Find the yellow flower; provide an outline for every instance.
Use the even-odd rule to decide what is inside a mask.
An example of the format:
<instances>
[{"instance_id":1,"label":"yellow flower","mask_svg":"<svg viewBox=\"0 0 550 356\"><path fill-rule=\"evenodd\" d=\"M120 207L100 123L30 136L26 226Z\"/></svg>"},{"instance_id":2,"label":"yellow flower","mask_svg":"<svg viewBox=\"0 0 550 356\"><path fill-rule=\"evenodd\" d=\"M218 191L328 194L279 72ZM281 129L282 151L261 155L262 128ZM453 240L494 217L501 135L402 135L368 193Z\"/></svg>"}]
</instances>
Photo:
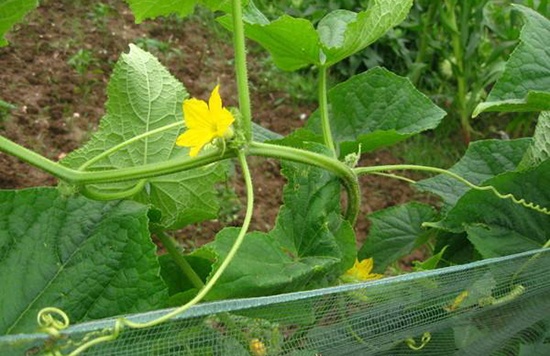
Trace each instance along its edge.
<instances>
[{"instance_id":1,"label":"yellow flower","mask_svg":"<svg viewBox=\"0 0 550 356\"><path fill-rule=\"evenodd\" d=\"M219 92L219 84L213 90L210 96L208 104L204 101L193 98L184 100L183 105L184 120L187 130L177 138L176 145L191 148L189 155L192 157L196 156L203 147L217 138L230 138L233 134L232 130L230 126L235 120L233 116L227 109L222 106L222 101Z\"/></svg>"},{"instance_id":2,"label":"yellow flower","mask_svg":"<svg viewBox=\"0 0 550 356\"><path fill-rule=\"evenodd\" d=\"M256 338L250 340L249 347L250 350L253 356L263 356L267 355L267 349L264 343L260 340Z\"/></svg>"},{"instance_id":3,"label":"yellow flower","mask_svg":"<svg viewBox=\"0 0 550 356\"><path fill-rule=\"evenodd\" d=\"M345 281L349 282L353 282L373 280L379 279L384 276L381 274L371 273L374 263L373 258L368 258L370 259L365 259L360 262L356 259L354 266L351 268L342 276Z\"/></svg>"}]
</instances>

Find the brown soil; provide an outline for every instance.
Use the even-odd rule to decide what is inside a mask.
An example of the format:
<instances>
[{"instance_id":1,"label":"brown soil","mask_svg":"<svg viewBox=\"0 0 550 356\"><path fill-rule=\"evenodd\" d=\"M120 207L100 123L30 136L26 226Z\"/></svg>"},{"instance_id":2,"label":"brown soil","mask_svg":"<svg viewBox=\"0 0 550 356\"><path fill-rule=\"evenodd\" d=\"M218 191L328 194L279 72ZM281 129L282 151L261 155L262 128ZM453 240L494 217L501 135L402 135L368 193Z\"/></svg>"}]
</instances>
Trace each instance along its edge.
<instances>
[{"instance_id":1,"label":"brown soil","mask_svg":"<svg viewBox=\"0 0 550 356\"><path fill-rule=\"evenodd\" d=\"M0 49L0 80L3 84L0 88L0 98L16 107L12 110L0 112L0 134L55 161L84 143L97 126L104 112L106 86L113 66L122 52L128 51L128 44L153 39L169 45L164 48L152 44L150 49L186 87L193 96L204 98L218 81L223 84L222 96L228 106L236 105L234 78L228 34L224 40L222 31L204 16L194 16L184 21L175 18L159 19L136 25L133 16L123 1L104 1L109 7L103 7L96 2L84 0L42 0L39 8L31 13L7 35L10 46ZM281 92L269 93L253 90L252 97L256 122L278 133L287 134L304 123L298 118L303 114L309 115L315 108L313 104L296 100ZM256 192L256 205L252 229L266 231L272 228L281 202L284 180L279 173L279 165L277 161L254 158L251 162ZM363 241L369 224L363 215L376 210L408 201L416 195L405 182L370 176L362 178L363 201L362 212L357 228L358 240ZM0 152L0 188L7 189L57 184L52 176ZM186 247L198 246L211 238L229 219L229 224L237 224L243 209L234 213L234 219L228 214L221 220L182 230ZM361 165L390 164L400 162L386 150L364 156ZM68 63L80 49L92 54L89 65L80 73ZM250 58L252 88L261 88L261 76L255 58ZM237 193L242 196L242 189L239 185L240 177L235 177ZM239 205L239 201L234 199L232 204Z\"/></svg>"}]
</instances>

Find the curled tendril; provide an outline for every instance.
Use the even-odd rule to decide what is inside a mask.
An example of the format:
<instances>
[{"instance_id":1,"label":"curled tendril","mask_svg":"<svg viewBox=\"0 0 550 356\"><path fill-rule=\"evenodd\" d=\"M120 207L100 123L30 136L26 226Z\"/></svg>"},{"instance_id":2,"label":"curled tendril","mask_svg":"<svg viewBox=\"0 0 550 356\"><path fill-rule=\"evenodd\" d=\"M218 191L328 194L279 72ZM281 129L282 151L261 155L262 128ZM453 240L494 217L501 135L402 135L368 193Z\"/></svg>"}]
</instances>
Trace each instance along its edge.
<instances>
[{"instance_id":1,"label":"curled tendril","mask_svg":"<svg viewBox=\"0 0 550 356\"><path fill-rule=\"evenodd\" d=\"M415 351L418 351L422 349L430 342L431 338L431 333L429 332L424 332L421 339L421 344L417 346L416 345L416 341L412 338L406 338L405 342L409 348Z\"/></svg>"},{"instance_id":2,"label":"curled tendril","mask_svg":"<svg viewBox=\"0 0 550 356\"><path fill-rule=\"evenodd\" d=\"M425 171L443 174L453 178L461 182L472 189L480 191L490 191L499 198L505 200L509 200L519 205L546 215L550 215L550 208L528 201L522 198L516 198L512 193L504 194L499 192L495 187L490 185L482 186L477 185L457 174L448 170L439 168L415 165L384 165L386 166L359 167L352 170L357 174L377 174L408 181L408 182L413 183L415 182L407 178L392 174L381 173L382 171L397 170L410 170Z\"/></svg>"},{"instance_id":3,"label":"curled tendril","mask_svg":"<svg viewBox=\"0 0 550 356\"><path fill-rule=\"evenodd\" d=\"M502 199L508 199L517 204L544 214L546 215L550 215L550 208L544 207L541 205L526 201L524 198L520 199L516 198L513 194L509 193L510 194L502 194L497 191L493 186L487 186L488 189L478 189L481 190L491 190L498 197ZM484 187L478 187L481 188L486 188Z\"/></svg>"},{"instance_id":4,"label":"curled tendril","mask_svg":"<svg viewBox=\"0 0 550 356\"><path fill-rule=\"evenodd\" d=\"M40 310L37 316L37 322L41 330L47 333L51 336L56 338L60 338L60 331L67 328L69 326L70 322L69 318L65 312L60 309L53 307L47 307Z\"/></svg>"},{"instance_id":5,"label":"curled tendril","mask_svg":"<svg viewBox=\"0 0 550 356\"><path fill-rule=\"evenodd\" d=\"M102 192L91 187L86 185L80 187L80 193L85 196L91 199L103 201L110 200L115 200L127 198L132 196L140 192L144 188L147 181L146 179L141 179L133 186L128 189L115 192L111 192L107 193L106 192Z\"/></svg>"}]
</instances>

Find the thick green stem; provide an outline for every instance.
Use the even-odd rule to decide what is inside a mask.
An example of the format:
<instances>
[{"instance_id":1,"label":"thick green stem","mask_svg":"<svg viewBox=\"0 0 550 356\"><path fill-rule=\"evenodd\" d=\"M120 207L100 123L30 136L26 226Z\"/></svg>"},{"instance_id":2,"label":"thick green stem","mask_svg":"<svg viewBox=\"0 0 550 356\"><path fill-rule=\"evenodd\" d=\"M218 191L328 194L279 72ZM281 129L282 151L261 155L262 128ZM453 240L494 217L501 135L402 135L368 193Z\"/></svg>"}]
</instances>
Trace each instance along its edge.
<instances>
[{"instance_id":1,"label":"thick green stem","mask_svg":"<svg viewBox=\"0 0 550 356\"><path fill-rule=\"evenodd\" d=\"M236 156L235 151L227 151L222 154L218 151L206 152L197 157L192 158L188 157L138 166L125 168L100 171L81 171L70 169L37 154L0 136L0 149L52 174L58 178L71 184L80 185L108 183L141 179L170 174L200 167ZM356 220L359 211L360 193L356 175L349 167L336 159L312 152L294 148L256 142L252 142L248 148L247 154L288 160L300 163L309 164L329 170L341 178L348 193L348 206L345 217L353 224Z\"/></svg>"},{"instance_id":2,"label":"thick green stem","mask_svg":"<svg viewBox=\"0 0 550 356\"><path fill-rule=\"evenodd\" d=\"M246 141L250 142L252 138L252 118L247 69L246 50L241 0L232 0L232 7L233 31L233 37L235 56L235 67L238 93L239 97L239 108L242 116L241 119L242 120L241 125Z\"/></svg>"},{"instance_id":3,"label":"thick green stem","mask_svg":"<svg viewBox=\"0 0 550 356\"><path fill-rule=\"evenodd\" d=\"M106 183L125 181L148 178L182 171L206 165L235 156L233 153L227 152L220 154L220 151L211 151L194 158L189 157L125 168L97 171L81 171L69 168L48 159L0 135L0 150L16 157L36 167L41 169L70 184L80 185Z\"/></svg>"},{"instance_id":4,"label":"thick green stem","mask_svg":"<svg viewBox=\"0 0 550 356\"><path fill-rule=\"evenodd\" d=\"M360 191L356 174L346 165L336 159L308 151L285 146L281 146L263 143L252 142L249 148L248 154L254 155L288 160L300 163L303 163L323 168L335 174L341 178L347 191L348 198L346 215L346 219L350 221L353 225L356 221L359 210L360 200Z\"/></svg>"},{"instance_id":5,"label":"thick green stem","mask_svg":"<svg viewBox=\"0 0 550 356\"><path fill-rule=\"evenodd\" d=\"M159 238L162 244L166 249L174 261L187 278L188 278L195 288L200 289L204 287L204 283L184 257L172 237L168 236L165 232L158 230L160 231L155 231L156 236Z\"/></svg>"},{"instance_id":6,"label":"thick green stem","mask_svg":"<svg viewBox=\"0 0 550 356\"><path fill-rule=\"evenodd\" d=\"M141 178L136 184L129 188L122 190L114 192L103 192L86 185L81 186L79 190L80 193L88 198L95 200L102 201L116 200L128 198L142 191L146 184L147 180Z\"/></svg>"},{"instance_id":7,"label":"thick green stem","mask_svg":"<svg viewBox=\"0 0 550 356\"><path fill-rule=\"evenodd\" d=\"M76 171L61 165L53 161L10 140L0 135L0 151L1 151L16 157L57 177L69 182L76 180L79 173Z\"/></svg>"},{"instance_id":8,"label":"thick green stem","mask_svg":"<svg viewBox=\"0 0 550 356\"><path fill-rule=\"evenodd\" d=\"M325 66L319 66L319 84L318 91L319 109L321 120L322 132L324 140L325 145L330 149L334 157L337 156L330 125L330 121L328 107L327 84L327 76L328 68Z\"/></svg>"}]
</instances>

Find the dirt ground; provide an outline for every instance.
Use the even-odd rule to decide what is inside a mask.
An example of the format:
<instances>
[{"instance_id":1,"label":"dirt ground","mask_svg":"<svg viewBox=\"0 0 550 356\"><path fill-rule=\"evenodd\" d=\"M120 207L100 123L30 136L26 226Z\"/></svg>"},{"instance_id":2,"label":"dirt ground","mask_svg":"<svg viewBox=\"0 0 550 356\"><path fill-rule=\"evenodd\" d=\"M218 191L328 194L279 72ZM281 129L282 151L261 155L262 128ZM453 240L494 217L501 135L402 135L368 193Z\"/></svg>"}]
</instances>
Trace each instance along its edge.
<instances>
[{"instance_id":1,"label":"dirt ground","mask_svg":"<svg viewBox=\"0 0 550 356\"><path fill-rule=\"evenodd\" d=\"M219 81L222 85L222 96L226 105L235 107L236 101L231 49L220 30L202 16L194 16L183 21L173 18L148 21L136 26L132 13L123 1L108 0L99 5L96 1L78 0L42 0L38 9L31 13L8 34L9 46L0 49L0 99L12 105L12 110L0 109L0 134L55 161L85 142L96 128L104 112L106 87L113 66L122 52L127 52L129 43L140 43L154 53L176 78L183 82L189 93L195 97L207 98L210 90ZM278 133L287 134L303 124L301 116L310 114L316 108L312 103L301 102L282 92L265 92L254 89L261 87L262 78L256 63L256 57L252 57L250 70L254 116L256 122ZM272 228L281 202L284 180L279 173L279 165L277 161L254 158L251 162L256 192L256 205L252 229L266 231ZM368 222L364 215L383 208L408 201L417 195L406 183L374 176L361 178L363 197L362 213L356 228L359 242L364 239L368 228ZM0 152L0 189L9 189L57 184L53 177ZM229 224L239 224L243 209L234 212L235 218L228 218L233 212L226 213L225 219L187 228L180 232L184 245L191 248L207 241L229 220ZM389 152L384 150L364 156L360 164L365 165L400 163ZM236 192L241 194L240 177L235 177Z\"/></svg>"}]
</instances>

